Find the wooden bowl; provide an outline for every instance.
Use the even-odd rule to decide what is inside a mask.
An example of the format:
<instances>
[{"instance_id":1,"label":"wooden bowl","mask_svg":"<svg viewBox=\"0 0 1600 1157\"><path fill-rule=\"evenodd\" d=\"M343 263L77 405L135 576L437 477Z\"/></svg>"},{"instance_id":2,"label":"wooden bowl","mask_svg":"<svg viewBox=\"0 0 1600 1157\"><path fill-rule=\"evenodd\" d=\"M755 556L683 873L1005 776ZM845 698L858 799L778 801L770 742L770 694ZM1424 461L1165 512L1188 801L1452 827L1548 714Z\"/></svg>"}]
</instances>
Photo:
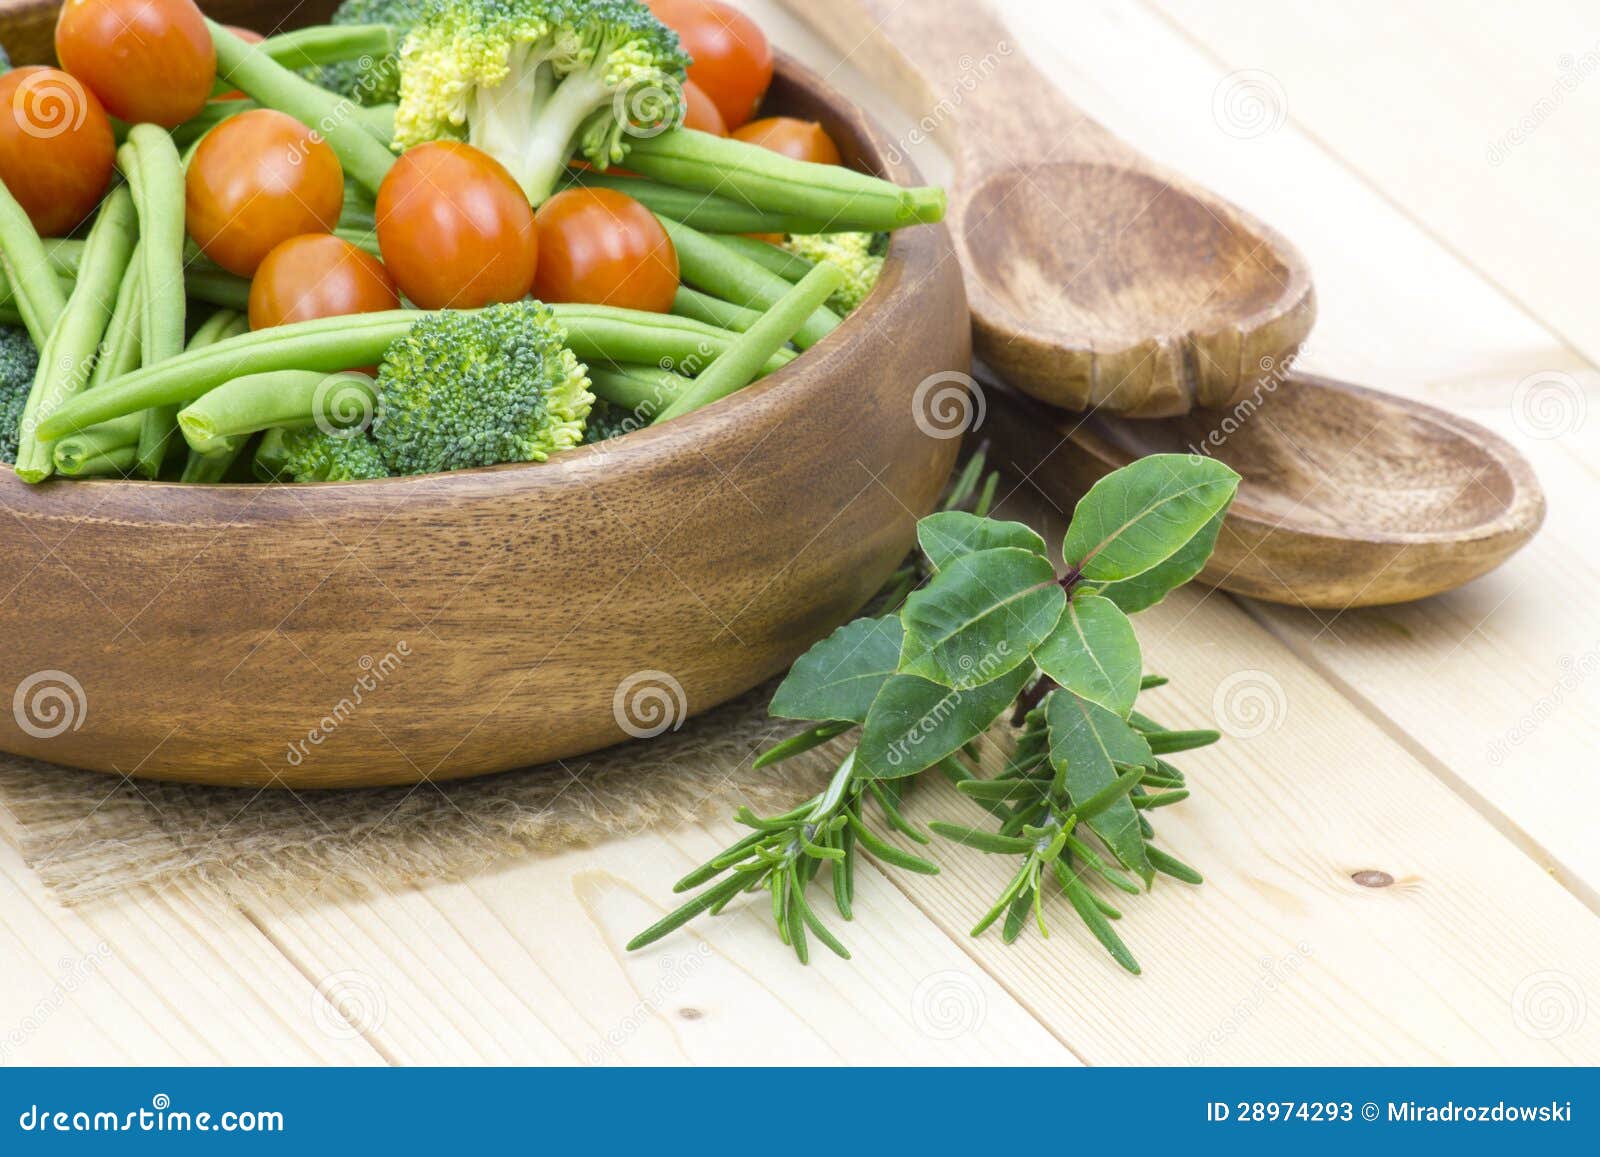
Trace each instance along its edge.
<instances>
[{"instance_id":1,"label":"wooden bowl","mask_svg":"<svg viewBox=\"0 0 1600 1157\"><path fill-rule=\"evenodd\" d=\"M0 466L0 690L14 710L0 710L0 749L46 761L138 776L238 785L325 787L457 778L572 756L673 726L765 680L864 604L910 548L915 519L933 508L959 447L913 411L925 378L970 364L968 309L946 230L920 226L895 235L878 289L835 333L759 384L687 418L537 464L352 484L199 486L114 481L54 482L31 488ZM917 178L867 117L794 62L780 58L770 106L823 122L850 163L904 183ZM21 62L46 56L53 4L0 7L0 36ZM266 28L246 4L206 6L219 16ZM310 4L296 19L322 18L329 5Z\"/></svg>"}]
</instances>

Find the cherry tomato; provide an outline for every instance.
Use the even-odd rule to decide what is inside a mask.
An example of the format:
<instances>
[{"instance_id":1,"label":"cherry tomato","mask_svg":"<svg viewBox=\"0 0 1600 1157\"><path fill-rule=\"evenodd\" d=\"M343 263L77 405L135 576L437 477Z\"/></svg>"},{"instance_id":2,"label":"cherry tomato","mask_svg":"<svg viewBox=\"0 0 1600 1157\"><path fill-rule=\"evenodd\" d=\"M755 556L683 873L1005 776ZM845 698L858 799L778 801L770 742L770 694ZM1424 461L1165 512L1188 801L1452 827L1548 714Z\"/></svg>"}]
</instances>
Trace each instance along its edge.
<instances>
[{"instance_id":1,"label":"cherry tomato","mask_svg":"<svg viewBox=\"0 0 1600 1157\"><path fill-rule=\"evenodd\" d=\"M64 235L96 208L110 181L116 148L108 115L91 91L70 74L49 67L22 67L0 75L0 176L42 236Z\"/></svg>"},{"instance_id":2,"label":"cherry tomato","mask_svg":"<svg viewBox=\"0 0 1600 1157\"><path fill-rule=\"evenodd\" d=\"M578 302L668 313L680 281L676 251L659 221L647 208L623 193L608 189L572 189L560 192L543 203L536 214L541 255L533 288L535 297L546 302Z\"/></svg>"},{"instance_id":3,"label":"cherry tomato","mask_svg":"<svg viewBox=\"0 0 1600 1157\"><path fill-rule=\"evenodd\" d=\"M322 232L290 238L275 247L260 264L252 281L249 298L249 319L252 330L326 317L398 309L401 303L394 280L379 260L346 240Z\"/></svg>"},{"instance_id":4,"label":"cherry tomato","mask_svg":"<svg viewBox=\"0 0 1600 1157\"><path fill-rule=\"evenodd\" d=\"M686 112L682 127L722 136L728 136L727 127L717 106L705 92L692 81L686 81L683 86Z\"/></svg>"},{"instance_id":5,"label":"cherry tomato","mask_svg":"<svg viewBox=\"0 0 1600 1157\"><path fill-rule=\"evenodd\" d=\"M224 25L228 30L245 42L251 44L261 43L265 38L262 34L251 29L236 25ZM239 90L230 90L211 99L219 100L240 100L247 99L246 94Z\"/></svg>"},{"instance_id":6,"label":"cherry tomato","mask_svg":"<svg viewBox=\"0 0 1600 1157\"><path fill-rule=\"evenodd\" d=\"M205 135L189 163L186 180L186 215L188 232L207 257L236 275L251 276L267 253L281 242L301 234L332 231L342 212L344 183L342 169L331 147L316 133L293 118L274 110L254 109L229 118Z\"/></svg>"},{"instance_id":7,"label":"cherry tomato","mask_svg":"<svg viewBox=\"0 0 1600 1157\"><path fill-rule=\"evenodd\" d=\"M81 79L100 99L111 114L130 123L149 122L171 128L195 115L210 97L217 76L213 39L194 0L66 0L55 28L55 47L62 67Z\"/></svg>"},{"instance_id":8,"label":"cherry tomato","mask_svg":"<svg viewBox=\"0 0 1600 1157\"><path fill-rule=\"evenodd\" d=\"M734 139L765 148L796 160L835 165L841 164L841 155L835 143L818 123L787 117L772 117L753 121L732 132Z\"/></svg>"},{"instance_id":9,"label":"cherry tomato","mask_svg":"<svg viewBox=\"0 0 1600 1157\"><path fill-rule=\"evenodd\" d=\"M687 76L707 94L719 110L728 129L735 129L752 119L771 81L773 69L771 47L758 25L745 14L719 0L647 0L657 18L677 32L683 47L693 60Z\"/></svg>"},{"instance_id":10,"label":"cherry tomato","mask_svg":"<svg viewBox=\"0 0 1600 1157\"><path fill-rule=\"evenodd\" d=\"M400 157L382 183L376 201L377 234L385 262L405 295L423 309L470 308L522 299L530 290L539 256L539 240L528 198L507 170L490 155L462 142L437 141L411 148Z\"/></svg>"}]
</instances>

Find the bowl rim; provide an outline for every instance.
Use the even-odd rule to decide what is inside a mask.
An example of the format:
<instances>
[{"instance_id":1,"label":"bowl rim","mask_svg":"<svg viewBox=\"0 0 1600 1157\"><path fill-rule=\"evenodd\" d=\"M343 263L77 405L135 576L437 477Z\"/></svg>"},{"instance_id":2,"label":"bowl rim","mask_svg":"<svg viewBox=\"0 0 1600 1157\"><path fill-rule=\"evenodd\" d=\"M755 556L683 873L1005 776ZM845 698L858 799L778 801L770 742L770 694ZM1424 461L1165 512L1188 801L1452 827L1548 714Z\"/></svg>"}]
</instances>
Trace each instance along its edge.
<instances>
[{"instance_id":1,"label":"bowl rim","mask_svg":"<svg viewBox=\"0 0 1600 1157\"><path fill-rule=\"evenodd\" d=\"M569 474L586 473L615 457L620 460L606 472L622 471L629 463L644 466L661 455L705 445L741 411L754 407L779 390L802 388L809 378L819 384L827 365L853 344L870 324L881 332L882 320L904 307L917 286L941 263L935 251L903 231L890 232L883 269L871 293L836 328L794 360L743 389L662 426L646 426L622 436L561 451L544 462L522 462L378 479L303 483L269 482L187 483L171 480L95 477L82 479L52 478L40 484L22 483L9 463L0 463L0 477L42 495L55 485L98 495L103 504L114 494L137 496L177 493L199 500L221 496L302 494L352 487L375 493L380 487L472 488L485 478L513 475L533 486L570 484ZM846 129L861 159L875 174L902 184L921 183L920 173L873 116L812 69L775 47L773 87L782 98L795 92L831 113L835 127Z\"/></svg>"}]
</instances>

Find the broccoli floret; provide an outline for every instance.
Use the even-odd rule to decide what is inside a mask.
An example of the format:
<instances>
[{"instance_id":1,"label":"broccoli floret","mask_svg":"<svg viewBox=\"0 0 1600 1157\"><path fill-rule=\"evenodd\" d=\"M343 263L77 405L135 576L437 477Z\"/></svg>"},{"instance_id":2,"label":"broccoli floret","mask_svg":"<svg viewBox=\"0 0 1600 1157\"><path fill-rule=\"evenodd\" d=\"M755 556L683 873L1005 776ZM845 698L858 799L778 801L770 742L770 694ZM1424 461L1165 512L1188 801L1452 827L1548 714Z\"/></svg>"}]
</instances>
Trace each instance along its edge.
<instances>
[{"instance_id":1,"label":"broccoli floret","mask_svg":"<svg viewBox=\"0 0 1600 1157\"><path fill-rule=\"evenodd\" d=\"M0 73L4 73L10 71L12 67L11 61L7 51L1 43L0 45Z\"/></svg>"},{"instance_id":2,"label":"broccoli floret","mask_svg":"<svg viewBox=\"0 0 1600 1157\"><path fill-rule=\"evenodd\" d=\"M587 445L612 439L634 431L646 425L633 411L600 398L596 398L585 424L583 444Z\"/></svg>"},{"instance_id":3,"label":"broccoli floret","mask_svg":"<svg viewBox=\"0 0 1600 1157\"><path fill-rule=\"evenodd\" d=\"M544 461L550 454L580 445L593 401L585 368L565 345L565 335L548 307L536 301L523 301L470 312L446 311L424 317L388 349L376 381L380 405L371 430L392 474L418 474L512 462Z\"/></svg>"},{"instance_id":4,"label":"broccoli floret","mask_svg":"<svg viewBox=\"0 0 1600 1157\"><path fill-rule=\"evenodd\" d=\"M626 158L626 135L653 132L680 124L684 110L681 86L689 61L676 36L637 0L431 0L401 47L401 82L395 141L400 148L443 137L463 138L501 160L536 206L549 196L569 161L577 152L601 170Z\"/></svg>"},{"instance_id":5,"label":"broccoli floret","mask_svg":"<svg viewBox=\"0 0 1600 1157\"><path fill-rule=\"evenodd\" d=\"M783 243L784 248L815 263L826 260L839 268L845 275L844 284L829 298L828 305L838 313L847 314L859 306L873 289L882 271L886 234L856 233L842 233L807 235L790 235Z\"/></svg>"},{"instance_id":6,"label":"broccoli floret","mask_svg":"<svg viewBox=\"0 0 1600 1157\"><path fill-rule=\"evenodd\" d=\"M350 97L365 106L394 103L399 99L400 69L398 54L392 54L324 65L308 77L323 87ZM402 35L412 27L427 4L427 0L343 0L331 17L331 23L346 25L388 25Z\"/></svg>"},{"instance_id":7,"label":"broccoli floret","mask_svg":"<svg viewBox=\"0 0 1600 1157\"><path fill-rule=\"evenodd\" d=\"M18 450L19 430L24 408L31 390L38 363L38 352L26 330L17 326L0 325L0 461L10 464L15 462Z\"/></svg>"},{"instance_id":8,"label":"broccoli floret","mask_svg":"<svg viewBox=\"0 0 1600 1157\"><path fill-rule=\"evenodd\" d=\"M298 482L353 481L388 477L390 473L374 440L365 433L357 432L346 435L329 434L313 426L285 431L282 443L283 472Z\"/></svg>"}]
</instances>

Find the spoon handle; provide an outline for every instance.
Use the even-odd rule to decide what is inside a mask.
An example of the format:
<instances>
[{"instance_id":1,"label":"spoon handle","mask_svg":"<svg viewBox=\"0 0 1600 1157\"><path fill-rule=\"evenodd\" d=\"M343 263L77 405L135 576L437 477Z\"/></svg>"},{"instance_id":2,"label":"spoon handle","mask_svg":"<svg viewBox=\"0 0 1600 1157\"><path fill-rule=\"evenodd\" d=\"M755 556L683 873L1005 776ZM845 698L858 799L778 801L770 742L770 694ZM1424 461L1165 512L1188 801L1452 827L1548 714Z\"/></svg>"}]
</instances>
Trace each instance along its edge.
<instances>
[{"instance_id":1,"label":"spoon handle","mask_svg":"<svg viewBox=\"0 0 1600 1157\"><path fill-rule=\"evenodd\" d=\"M1139 169L1147 166L1142 157L1075 107L1029 62L1017 40L982 0L779 0L788 9L825 38L854 66L885 85L902 108L919 118L914 132L930 137L955 158L965 183L973 183L988 171L1014 165L1021 159L1040 160L1040 139L1049 140L1048 161L1097 160Z\"/></svg>"}]
</instances>

